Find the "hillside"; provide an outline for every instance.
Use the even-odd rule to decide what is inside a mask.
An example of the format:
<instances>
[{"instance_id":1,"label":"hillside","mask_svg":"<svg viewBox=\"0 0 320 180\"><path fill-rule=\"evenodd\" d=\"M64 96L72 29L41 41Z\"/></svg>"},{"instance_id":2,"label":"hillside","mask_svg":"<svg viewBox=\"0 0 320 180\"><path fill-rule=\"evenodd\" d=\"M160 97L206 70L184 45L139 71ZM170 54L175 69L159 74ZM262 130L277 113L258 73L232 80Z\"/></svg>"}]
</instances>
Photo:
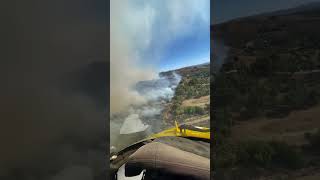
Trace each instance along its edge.
<instances>
[{"instance_id":1,"label":"hillside","mask_svg":"<svg viewBox=\"0 0 320 180\"><path fill-rule=\"evenodd\" d=\"M316 45L319 47L318 41L320 36L318 33L320 29L319 21L320 13L320 3L316 3L310 5L288 10L279 11L261 15L242 18L216 25L211 30L211 36L214 39L222 39L227 46L234 48L245 48L245 46L251 43L257 43L255 45L258 49L269 46L281 48L282 47L288 48L306 45ZM262 43L265 39L269 42Z\"/></svg>"},{"instance_id":2,"label":"hillside","mask_svg":"<svg viewBox=\"0 0 320 180\"><path fill-rule=\"evenodd\" d=\"M317 112L320 106L320 33L320 7L313 4L292 9L238 19L210 27L214 44L218 42L217 46L225 46L227 50L224 54L219 51L212 53L213 62L223 55L223 64L215 76L213 93L214 97L214 109L215 129L218 134L216 158L217 176L223 179L231 179L240 176L255 179L273 179L286 177L290 179L301 178L303 173L312 173L314 169L319 169L320 164L315 161L320 158L317 153L319 145L319 131L320 125L318 120L320 116ZM244 162L250 166L243 167Z\"/></svg>"},{"instance_id":3,"label":"hillside","mask_svg":"<svg viewBox=\"0 0 320 180\"><path fill-rule=\"evenodd\" d=\"M210 119L209 115L210 107L210 63L205 63L207 64L203 64L179 69L160 73L161 76L165 76L169 77L174 73L181 75L181 80L176 89L174 96L171 101L171 102L167 104L165 110L163 111L163 115L165 123L169 125L173 125L173 121L175 120L180 123L184 123L198 125L210 126Z\"/></svg>"}]
</instances>

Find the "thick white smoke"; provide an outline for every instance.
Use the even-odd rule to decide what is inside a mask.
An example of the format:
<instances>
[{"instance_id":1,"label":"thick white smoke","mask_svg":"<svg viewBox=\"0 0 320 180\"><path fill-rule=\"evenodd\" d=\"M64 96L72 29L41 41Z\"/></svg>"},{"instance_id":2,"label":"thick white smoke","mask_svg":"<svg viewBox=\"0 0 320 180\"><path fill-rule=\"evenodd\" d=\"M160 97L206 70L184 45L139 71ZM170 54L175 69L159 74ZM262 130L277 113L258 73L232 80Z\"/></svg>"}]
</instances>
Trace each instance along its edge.
<instances>
[{"instance_id":1,"label":"thick white smoke","mask_svg":"<svg viewBox=\"0 0 320 180\"><path fill-rule=\"evenodd\" d=\"M139 114L130 114L125 120L120 130L120 134L129 134L144 131L149 127L148 125L144 124L143 123L139 117Z\"/></svg>"},{"instance_id":2,"label":"thick white smoke","mask_svg":"<svg viewBox=\"0 0 320 180\"><path fill-rule=\"evenodd\" d=\"M122 147L129 143L133 143L138 140L140 140L150 134L158 131L161 127L162 121L161 114L165 104L171 100L175 93L175 89L179 83L181 79L180 75L174 74L175 75L171 78L164 77L147 81L142 81L136 84L136 88L132 91L140 95L144 100L145 98L145 103L143 104L132 106L125 112L111 118L111 146ZM140 133L136 138L124 139L125 136L121 135L135 134Z\"/></svg>"},{"instance_id":3,"label":"thick white smoke","mask_svg":"<svg viewBox=\"0 0 320 180\"><path fill-rule=\"evenodd\" d=\"M149 38L149 33L151 25L149 24L151 20L147 18L140 20L140 24L134 18L130 22L131 17L137 16L137 12L131 10L128 1L124 0L125 1L111 0L110 38L111 42L110 51L110 70L111 74L110 85L110 99L111 97L110 110L111 114L113 114L122 111L131 104L139 104L144 102L143 98L133 91L130 90L132 86L141 80L152 78L154 70L153 72L151 68L142 68L138 65L142 62L139 58L138 50L144 47ZM139 33L145 35L143 39L136 40L135 38ZM147 9L146 9L145 15L149 14Z\"/></svg>"}]
</instances>

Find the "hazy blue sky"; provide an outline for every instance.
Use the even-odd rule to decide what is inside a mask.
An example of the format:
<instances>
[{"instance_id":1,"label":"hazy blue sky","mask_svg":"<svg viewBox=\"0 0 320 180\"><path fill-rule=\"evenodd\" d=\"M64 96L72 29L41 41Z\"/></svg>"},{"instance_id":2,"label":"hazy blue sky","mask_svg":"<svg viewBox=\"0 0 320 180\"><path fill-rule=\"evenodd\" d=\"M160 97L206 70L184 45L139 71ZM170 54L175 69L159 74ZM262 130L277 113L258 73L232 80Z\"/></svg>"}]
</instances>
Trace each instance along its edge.
<instances>
[{"instance_id":1,"label":"hazy blue sky","mask_svg":"<svg viewBox=\"0 0 320 180\"><path fill-rule=\"evenodd\" d=\"M210 61L209 57L210 49L210 0L140 0L128 1L126 0L121 7L125 13L121 15L123 19L118 19L118 21L122 21L123 27L117 29L125 29L122 34L129 37L128 42L133 49L137 54L141 63L154 66L159 71L173 69L190 65L198 64Z\"/></svg>"},{"instance_id":2,"label":"hazy blue sky","mask_svg":"<svg viewBox=\"0 0 320 180\"><path fill-rule=\"evenodd\" d=\"M191 65L199 64L210 61L210 26L209 22L197 21L196 17L193 22L184 27L189 29L188 33L183 34L172 37L163 48L160 53L161 56L159 60L158 65L161 70L174 69ZM157 48L157 44L156 41L154 45L153 43L148 50L147 54ZM152 52L150 55L152 56ZM208 14L209 17L209 11Z\"/></svg>"},{"instance_id":3,"label":"hazy blue sky","mask_svg":"<svg viewBox=\"0 0 320 180\"><path fill-rule=\"evenodd\" d=\"M211 2L211 14L212 16L211 20L211 24L218 23L228 20L233 19L238 17L242 17L250 15L257 14L265 12L272 11L289 8L316 1L320 1L318 0L214 0L212 1Z\"/></svg>"}]
</instances>

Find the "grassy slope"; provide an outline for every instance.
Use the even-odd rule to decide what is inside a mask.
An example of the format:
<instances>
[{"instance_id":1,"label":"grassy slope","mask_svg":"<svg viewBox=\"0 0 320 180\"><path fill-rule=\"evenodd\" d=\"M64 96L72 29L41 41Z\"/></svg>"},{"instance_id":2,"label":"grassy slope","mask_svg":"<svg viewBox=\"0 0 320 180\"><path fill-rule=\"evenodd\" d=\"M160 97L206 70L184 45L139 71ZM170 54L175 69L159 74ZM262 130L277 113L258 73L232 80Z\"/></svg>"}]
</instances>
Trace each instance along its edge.
<instances>
[{"instance_id":1,"label":"grassy slope","mask_svg":"<svg viewBox=\"0 0 320 180\"><path fill-rule=\"evenodd\" d=\"M182 76L181 81L176 89L175 95L171 102L167 106L166 110L164 112L164 121L169 125L173 125L173 120L177 120L180 123L185 123L201 125L209 126L209 119L210 89L210 71L209 64L202 65L184 68L180 69L174 71ZM162 73L163 75L172 73L172 71Z\"/></svg>"}]
</instances>

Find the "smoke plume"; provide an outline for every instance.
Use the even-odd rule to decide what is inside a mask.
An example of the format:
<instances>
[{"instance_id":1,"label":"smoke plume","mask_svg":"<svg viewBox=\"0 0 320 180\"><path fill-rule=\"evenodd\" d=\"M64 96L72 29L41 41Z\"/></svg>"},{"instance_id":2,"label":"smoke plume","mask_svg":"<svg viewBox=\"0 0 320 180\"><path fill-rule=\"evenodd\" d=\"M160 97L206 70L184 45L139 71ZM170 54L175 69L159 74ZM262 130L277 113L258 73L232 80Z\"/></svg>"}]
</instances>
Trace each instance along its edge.
<instances>
[{"instance_id":1,"label":"smoke plume","mask_svg":"<svg viewBox=\"0 0 320 180\"><path fill-rule=\"evenodd\" d=\"M141 81L136 84L132 91L134 91L145 100L144 104L130 106L127 111L111 117L111 125L110 144L113 150L113 151L121 149L144 138L153 133L159 132L164 126L162 119L162 112L164 105L170 101L174 95L175 89L181 80L180 76L174 73L171 78L163 77L151 80L145 81Z\"/></svg>"},{"instance_id":2,"label":"smoke plume","mask_svg":"<svg viewBox=\"0 0 320 180\"><path fill-rule=\"evenodd\" d=\"M152 15L145 14L147 18L141 20L141 24L137 24L127 27L128 18L136 13L129 14L133 10L130 11L127 0L123 1L111 0L110 39L110 74L110 103L111 107L110 108L111 115L121 111L128 107L131 104L139 104L144 102L143 98L138 94L130 89L131 87L141 80L145 80L152 77L153 75L152 69L139 67L138 64L142 62L140 61L138 51L141 46L147 46L151 25L149 24L152 18ZM144 38L138 41L133 39L138 35L137 33L145 34ZM149 10L146 8L144 13L148 13ZM130 32L126 32L129 28Z\"/></svg>"},{"instance_id":3,"label":"smoke plume","mask_svg":"<svg viewBox=\"0 0 320 180\"><path fill-rule=\"evenodd\" d=\"M111 19L110 25L111 30L110 34L111 40L110 46L111 74L110 82L111 114L117 113L127 109L129 105L146 103L145 99L131 89L136 83L140 81L153 79L157 77L155 66L161 57L161 51L171 40L190 33L190 27L194 25L194 22L203 21L209 22L209 0L204 0L200 1L192 0L178 1L180 0L162 0L164 1L150 0L135 1L127 0L111 0ZM146 55L148 51L152 51L152 55ZM204 7L208 7L208 11L204 11Z\"/></svg>"}]
</instances>

